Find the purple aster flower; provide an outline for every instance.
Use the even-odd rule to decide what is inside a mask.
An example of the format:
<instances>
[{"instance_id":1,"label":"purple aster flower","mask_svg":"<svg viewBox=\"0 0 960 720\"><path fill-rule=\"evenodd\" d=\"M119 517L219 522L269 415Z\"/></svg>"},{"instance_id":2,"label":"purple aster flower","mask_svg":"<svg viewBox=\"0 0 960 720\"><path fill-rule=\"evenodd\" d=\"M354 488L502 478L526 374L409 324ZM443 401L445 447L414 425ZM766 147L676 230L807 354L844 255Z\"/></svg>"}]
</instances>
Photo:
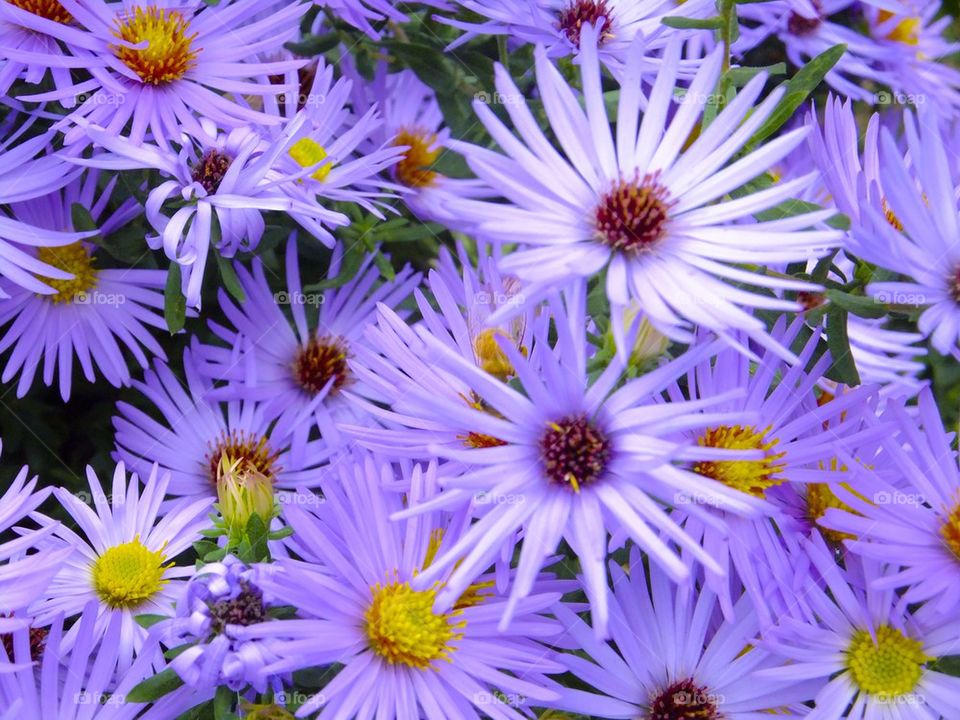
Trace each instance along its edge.
<instances>
[{"instance_id":1,"label":"purple aster flower","mask_svg":"<svg viewBox=\"0 0 960 720\"><path fill-rule=\"evenodd\" d=\"M367 342L358 349L354 369L369 393L348 391L347 396L359 405L366 414L381 420L385 428L366 427L362 435L379 449L395 455L420 458L431 455L430 447L441 444L456 450L465 447L493 447L502 443L499 439L477 432L461 432L458 426L432 416L422 405L422 390L433 394L434 401L484 410L484 404L467 381L428 362L433 352L399 314L382 305L378 309L378 323L366 329ZM437 310L419 289L414 292L422 321L419 325L450 350L494 379L503 382L513 379L517 373L501 346L501 342L510 342L529 358L532 341L533 310L527 310L507 323L492 326L488 319L499 307L523 301L517 294L522 290L515 278L500 276L493 257L482 252L477 268L460 248L461 269L457 269L448 251L442 251L437 269L430 270L428 284ZM412 382L421 390L409 396L404 389ZM397 420L404 428L399 434L396 430ZM391 409L382 409L385 398Z\"/></svg>"},{"instance_id":2,"label":"purple aster flower","mask_svg":"<svg viewBox=\"0 0 960 720\"><path fill-rule=\"evenodd\" d=\"M551 325L538 323L530 361L506 338L496 340L516 377L510 384L484 370L423 327L415 328L428 369L387 376L401 398L383 418L390 422L386 429L350 428L362 445L390 451L404 443L416 446L432 434L439 439L426 447L432 455L462 463L463 472L441 478L446 491L419 507L411 506L401 517L435 508L467 506L478 492L489 498L516 498L517 502L489 502L481 519L417 578L418 587L426 587L443 573L453 570L439 597L443 603L458 595L501 553L506 542L511 548L521 527L524 535L517 572L501 627L507 627L514 607L524 598L547 556L565 539L581 561L597 632L605 632L608 591L605 567L607 529L628 535L676 580L687 580L691 571L670 545L675 543L718 574L722 568L671 519L659 502L685 494L708 497L711 504L739 515L755 515L760 509L758 499L672 463L755 457L758 451L696 446L677 434L688 429L699 431L712 425L744 423L742 416L711 411L731 399L726 394L690 402L658 403L659 394L682 374L718 350L718 343L702 343L677 359L623 385L624 366L614 359L602 372L589 372L584 297L579 289L571 292L566 309L557 298L551 305L558 342L550 343ZM439 395L431 375L451 375L467 389L459 398ZM415 344L405 352L419 352Z\"/></svg>"},{"instance_id":3,"label":"purple aster flower","mask_svg":"<svg viewBox=\"0 0 960 720\"><path fill-rule=\"evenodd\" d=\"M144 475L156 463L171 474L168 491L172 495L215 497L218 468L225 457L229 464L240 461L270 481L274 487L289 488L315 485L315 469L330 457L331 452L322 441L307 442L294 453L290 448L290 438L276 436L272 431L273 422L265 415L263 404L249 400L216 401L209 396L214 384L199 372L196 346L183 353L184 382L164 363L156 362L153 370L147 371L143 382L134 381L133 385L156 409L155 414L148 413L126 402L118 402L118 415L114 417L116 456L136 472Z\"/></svg>"},{"instance_id":4,"label":"purple aster flower","mask_svg":"<svg viewBox=\"0 0 960 720\"><path fill-rule=\"evenodd\" d=\"M23 26L44 32L67 45L73 55L48 57L51 67L71 67L82 59L91 77L53 91L19 96L24 100L42 102L88 96L64 123L81 118L116 135L129 128L129 138L139 145L150 132L157 143L177 138L183 129L200 134L196 113L229 128L251 122L276 123L276 119L229 99L225 94L270 96L286 89L263 80L302 65L307 61L249 62L254 53L277 48L298 36L298 20L308 8L305 4L268 2L257 0L223 0L214 7L199 0L124 0L121 4L100 0L61 0L61 6L77 20L74 26L20 16ZM67 144L87 139L81 127L66 130ZM15 60L19 53L5 49Z\"/></svg>"},{"instance_id":5,"label":"purple aster flower","mask_svg":"<svg viewBox=\"0 0 960 720\"><path fill-rule=\"evenodd\" d=\"M403 23L408 22L409 18L397 9L393 0L314 0L315 3L345 22L360 30L373 40L380 40L382 34L371 24L386 21L396 23ZM318 23L322 21L324 15L320 14L317 19ZM315 27L312 32L317 33L319 28ZM437 0L426 4L436 4Z\"/></svg>"},{"instance_id":6,"label":"purple aster flower","mask_svg":"<svg viewBox=\"0 0 960 720\"><path fill-rule=\"evenodd\" d=\"M785 616L780 625L766 634L763 648L789 661L777 667L758 670L758 680L819 680L821 686L814 699L815 707L807 717L816 720L883 718L949 718L960 705L960 679L930 667L937 658L955 654L960 640L960 622L955 615L944 619L929 603L912 613L893 591L873 589L876 581L885 577L873 561L860 562L855 555L846 555L846 570L841 569L821 539L810 541L808 550L826 587L811 583L808 595L817 615L816 622L801 622Z\"/></svg>"},{"instance_id":7,"label":"purple aster flower","mask_svg":"<svg viewBox=\"0 0 960 720\"><path fill-rule=\"evenodd\" d=\"M519 4L508 0L455 0L463 9L480 16L480 23L441 17L437 19L466 32L447 49L453 49L475 37L487 35L505 35L514 40L541 45L552 59L582 52L585 26L591 25L598 30L598 55L603 62L618 67L625 66L629 49L635 38L642 37L646 51L660 50L668 40L677 36L688 36L695 33L666 27L662 22L665 17L704 18L716 14L716 6L708 0L689 0L680 4L670 0L533 0Z\"/></svg>"},{"instance_id":8,"label":"purple aster flower","mask_svg":"<svg viewBox=\"0 0 960 720\"><path fill-rule=\"evenodd\" d=\"M350 55L345 55L340 65L353 81L352 105L356 109L378 107L383 116L383 122L368 143L368 150L375 150L385 143L404 148L402 156L390 171L395 181L410 191L401 196L407 205L418 217L443 223L447 228L468 231L457 214L448 210L449 197L487 197L495 194L484 182L473 178L456 178L445 175L436 169L442 157L455 142L451 140L449 129L444 126L443 116L434 92L409 69L396 73L387 73L387 63L378 62L372 81L367 81L358 73Z\"/></svg>"},{"instance_id":9,"label":"purple aster flower","mask_svg":"<svg viewBox=\"0 0 960 720\"><path fill-rule=\"evenodd\" d=\"M0 720L131 720L143 710L143 705L125 702L125 698L131 689L144 678L144 674L126 673L115 681L115 669L124 647L122 626L114 623L103 633L99 629L100 619L96 601L84 604L78 619L69 630L65 630L63 613L54 618L48 631L40 633L37 629L23 626L15 630L0 643Z\"/></svg>"},{"instance_id":10,"label":"purple aster flower","mask_svg":"<svg viewBox=\"0 0 960 720\"><path fill-rule=\"evenodd\" d=\"M881 49L881 66L890 79L891 93L879 92L875 99L885 102L892 101L904 105L918 105L930 103L942 108L960 109L960 72L945 60L960 50L960 43L947 39L944 35L955 19L943 13L942 3L938 1L902 0L893 4L894 10L865 5L863 9L871 34Z\"/></svg>"},{"instance_id":11,"label":"purple aster flower","mask_svg":"<svg viewBox=\"0 0 960 720\"><path fill-rule=\"evenodd\" d=\"M40 84L49 74L57 89L71 87L73 82L70 76L70 64L63 65L64 52L58 41L43 29L47 27L54 27L58 24L72 24L74 19L58 0L1 0L0 5L0 45L5 49L3 62L0 66L0 91L6 96L14 83L19 80L35 85ZM76 99L68 96L61 101L65 107L73 107ZM71 65L75 68L85 67L86 60L77 60ZM48 57L58 57L56 66L52 67ZM27 18L28 26L21 22L23 18Z\"/></svg>"},{"instance_id":12,"label":"purple aster flower","mask_svg":"<svg viewBox=\"0 0 960 720\"><path fill-rule=\"evenodd\" d=\"M65 402L70 396L74 362L78 361L88 382L96 382L96 369L114 386L129 385L131 378L124 349L143 367L148 366L148 356L166 357L149 328L165 329L163 290L167 274L161 270L97 267L105 258L91 243L79 240L70 245L37 248L35 256L38 263L55 268L68 279L40 276L52 290L52 294L37 294L33 289L20 287L7 279L0 279L0 293L10 296L0 304L0 327L7 327L0 341L0 352L13 348L2 375L2 382L9 382L19 374L16 396L24 398L41 366L44 385L50 386L59 374L59 390ZM87 210L102 238L123 228L141 213L141 207L131 197L110 214L106 208L119 178L113 177L102 191L98 190L99 172L91 172L51 194L10 204L10 211L17 221L43 230L74 235L73 206L78 204Z\"/></svg>"},{"instance_id":13,"label":"purple aster flower","mask_svg":"<svg viewBox=\"0 0 960 720\"><path fill-rule=\"evenodd\" d=\"M28 550L49 536L53 529L49 527L38 531L31 530L19 538L0 543L0 613L8 613L26 607L44 592L50 581L61 565L72 552L72 548L62 548L44 552L27 554ZM4 533L36 509L49 495L52 490L48 487L37 490L37 477L28 478L28 469L25 465L9 484L0 499L0 534Z\"/></svg>"},{"instance_id":14,"label":"purple aster flower","mask_svg":"<svg viewBox=\"0 0 960 720\"><path fill-rule=\"evenodd\" d=\"M233 328L214 325L212 330L228 347L200 346L198 350L199 368L205 375L228 384L209 393L211 399L258 401L265 421L278 420L271 434L277 438L292 437L296 455L302 451L316 427L326 445L332 449L343 443L337 428L338 422L364 423L367 414L345 400L341 391L347 388L366 396L372 393L351 369L358 345L363 344L366 327L373 319L378 305L394 308L405 300L421 278L406 266L393 280L382 282L372 254L367 255L348 283L314 293L305 293L301 283L295 232L288 241L286 255L287 291L275 292L271 289L259 258L254 259L252 272L238 265L238 278L247 300L238 306L221 290L219 303ZM343 249L336 248L327 273L328 281L337 277L342 269ZM286 304L293 323L283 309Z\"/></svg>"},{"instance_id":15,"label":"purple aster flower","mask_svg":"<svg viewBox=\"0 0 960 720\"><path fill-rule=\"evenodd\" d=\"M848 98L873 103L875 99L874 91L866 88L861 83L866 81L890 86L894 81L894 76L881 67L881 60L890 52L874 39L859 32L843 19L834 16L860 4L852 0L802 0L802 4L793 0L776 0L755 5L748 5L738 8L738 15L756 24L745 28L731 50L740 58L773 35L783 42L787 57L794 66L801 67L811 59L839 44L846 44L846 51L836 64L826 75L825 80L835 91ZM886 0L876 0L881 5L890 5Z\"/></svg>"},{"instance_id":16,"label":"purple aster flower","mask_svg":"<svg viewBox=\"0 0 960 720\"><path fill-rule=\"evenodd\" d=\"M909 158L905 158L890 132L885 129L881 138L881 174L884 179L882 199L876 191L862 209L862 223L853 226L853 251L869 261L907 276L903 281L873 282L866 290L882 303L925 308L918 320L918 328L941 354L955 352L960 332L960 250L952 240L960 234L960 212L948 161L948 150L932 112L923 110L919 130L912 112L904 115Z\"/></svg>"},{"instance_id":17,"label":"purple aster flower","mask_svg":"<svg viewBox=\"0 0 960 720\"><path fill-rule=\"evenodd\" d=\"M431 512L397 522L390 518L405 505L402 494L382 491L382 479L394 471L361 456L338 464L338 476L323 484L325 503L309 510L296 504L285 505L285 518L294 530L293 540L302 560L281 559L272 567L262 566L261 588L297 607L297 619L272 621L237 629L239 637L259 640L282 659L263 668L266 674L337 663L342 667L320 693L306 701L296 713L303 718L321 709L318 719L375 716L391 720L422 717L434 720L451 717L478 719L481 715L516 720L526 716L508 702L499 703L496 692L521 704L541 705L557 696L545 687L544 673L563 671L538 640L550 640L561 628L543 614L570 584L543 578L516 610L516 625L507 632L496 627L506 602L495 590L493 577L483 576L446 601L441 597L447 571L423 587L417 581L459 537L463 524L447 513ZM409 476L411 502L434 490L436 480L433 466L424 471L419 467Z\"/></svg>"},{"instance_id":18,"label":"purple aster flower","mask_svg":"<svg viewBox=\"0 0 960 720\"><path fill-rule=\"evenodd\" d=\"M139 614L164 612L175 598L182 578L193 574L193 567L174 565L173 559L201 538L199 532L208 523L209 499L184 500L168 505L162 518L158 517L169 481L168 474L159 475L155 466L143 484L134 473L128 481L125 466L121 462L115 469L110 495L106 494L92 468L86 470L94 508L63 488L54 489L54 494L80 530L80 534L39 514L34 515L44 527L56 525L51 534L58 542L49 542L52 547L72 546L75 551L62 565L42 597L30 606L29 611L39 625L53 624L58 616L72 617L81 613L89 601L97 602L97 620L91 630L98 640L117 635L118 653L113 657L120 672L129 667L142 645L147 632L134 620ZM74 625L63 637L63 647L69 650L79 641L82 625Z\"/></svg>"},{"instance_id":19,"label":"purple aster flower","mask_svg":"<svg viewBox=\"0 0 960 720\"><path fill-rule=\"evenodd\" d=\"M37 227L8 216L6 212L0 212L0 275L5 285L12 283L33 293L54 294L56 289L43 282L40 277L66 281L71 279L70 273L38 259L34 248L49 248L71 245L91 236L93 232L65 232L62 228L53 230L45 226ZM50 135L46 134L31 139L12 147L8 144L17 139L13 136L0 146L0 204L22 203L54 192L76 179L82 173L82 168L72 168L59 157L43 154L49 145ZM9 297L0 290L0 298ZM28 120L20 127L29 126Z\"/></svg>"},{"instance_id":20,"label":"purple aster flower","mask_svg":"<svg viewBox=\"0 0 960 720\"><path fill-rule=\"evenodd\" d=\"M700 540L705 549L725 569L731 566L751 594L764 625L773 618L767 610L769 587L763 580L765 574L779 575L775 568L783 563L783 553L795 546L800 532L783 513L782 502L768 491L786 484L821 484L847 479L836 464L840 450L882 432L882 428L861 428L859 413L872 411L876 398L872 389L861 388L840 394L827 402L818 403L816 385L832 361L829 353L814 357L823 339L815 331L804 341L800 333L806 328L801 318L788 325L781 319L773 328L773 335L785 348L800 345L799 362L790 367L769 350L755 362L732 347L702 361L686 376L685 391L676 386L670 390L670 399L709 401L719 394L729 397L722 405L714 403L716 413L755 418L749 424L713 425L691 435L691 442L706 448L758 451L759 459L695 462L692 471L734 491L762 499L766 517L758 519L725 517L722 525L711 522L709 500L679 495L672 500L686 532ZM726 576L706 569L705 583L717 594L726 615L732 618L733 606L730 584ZM742 388L742 392L730 398L732 388Z\"/></svg>"},{"instance_id":21,"label":"purple aster flower","mask_svg":"<svg viewBox=\"0 0 960 720\"><path fill-rule=\"evenodd\" d=\"M500 267L527 282L525 298L534 303L561 283L581 282L603 272L614 318L635 298L656 328L673 339L690 343L693 322L723 335L742 329L760 344L770 343L763 321L748 309L797 310L797 303L732 286L728 281L765 288L801 290L813 287L809 283L758 274L729 263L780 263L818 258L841 239L841 233L830 229L809 229L834 211L812 212L774 221L729 225L790 198L813 181L813 174L726 202L709 204L754 178L797 147L808 129L796 129L724 167L771 113L782 95L779 90L754 107L767 78L762 73L752 79L697 139L684 149L722 70L722 52L714 51L703 63L670 122L665 121L674 99L678 44L668 45L664 62L640 122L640 80L636 71L622 81L615 138L605 111L596 52L596 31L587 27L581 47L581 72L586 112L543 50L536 51L539 92L563 153L553 149L524 103L508 106L518 140L484 104L473 103L480 118L506 155L478 147L459 146L476 174L507 197L507 205L462 199L456 206L484 238L496 243L520 243L522 248L505 256ZM502 68L497 69L497 88L501 94L519 97L517 88ZM618 350L626 352L623 333L615 330Z\"/></svg>"},{"instance_id":22,"label":"purple aster flower","mask_svg":"<svg viewBox=\"0 0 960 720\"><path fill-rule=\"evenodd\" d=\"M806 680L759 681L756 674L761 669L781 666L785 662L756 645L761 626L747 596L741 596L736 604L736 620L723 620L716 597L708 588L697 591L673 585L670 579L651 564L648 577L640 552L633 548L628 573L616 563L609 563L614 589L610 623L611 644L597 638L584 621L562 604L553 610L565 626L569 637L563 638L579 652L561 655L560 660L575 676L601 693L569 688L558 689L562 698L550 705L592 717L749 720L790 711L793 718L807 710L800 704L813 696L816 687Z\"/></svg>"},{"instance_id":23,"label":"purple aster flower","mask_svg":"<svg viewBox=\"0 0 960 720\"><path fill-rule=\"evenodd\" d=\"M955 612L960 603L960 472L955 451L952 447L953 434L945 431L931 391L925 388L919 395L919 413L915 419L902 404L888 403L883 417L894 422L900 434L885 441L880 453L854 466L855 483L844 492L837 490L844 507L828 510L821 520L821 525L841 534L850 550L865 557L888 564L891 570L875 583L877 590L902 589L904 602L923 603L944 613ZM893 469L894 477L885 477L873 468Z\"/></svg>"}]
</instances>

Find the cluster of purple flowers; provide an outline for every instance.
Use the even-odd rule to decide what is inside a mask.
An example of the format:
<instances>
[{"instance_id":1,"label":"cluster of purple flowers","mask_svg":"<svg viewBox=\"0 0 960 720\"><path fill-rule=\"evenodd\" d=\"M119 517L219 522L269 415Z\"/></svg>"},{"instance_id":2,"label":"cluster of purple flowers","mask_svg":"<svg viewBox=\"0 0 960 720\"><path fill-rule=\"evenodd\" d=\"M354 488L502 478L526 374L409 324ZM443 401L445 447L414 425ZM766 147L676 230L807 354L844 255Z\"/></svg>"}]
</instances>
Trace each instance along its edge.
<instances>
[{"instance_id":1,"label":"cluster of purple flowers","mask_svg":"<svg viewBox=\"0 0 960 720\"><path fill-rule=\"evenodd\" d=\"M315 0L0 0L0 380L23 407L53 383L70 419L78 390L107 381L113 436L85 438L113 459L111 468L86 467L86 487L53 486L22 470L0 484L0 720L498 720L612 718L655 720L955 720L960 717L960 482L951 378L960 360L960 92L960 37L941 3L915 0Z\"/></svg>"}]
</instances>

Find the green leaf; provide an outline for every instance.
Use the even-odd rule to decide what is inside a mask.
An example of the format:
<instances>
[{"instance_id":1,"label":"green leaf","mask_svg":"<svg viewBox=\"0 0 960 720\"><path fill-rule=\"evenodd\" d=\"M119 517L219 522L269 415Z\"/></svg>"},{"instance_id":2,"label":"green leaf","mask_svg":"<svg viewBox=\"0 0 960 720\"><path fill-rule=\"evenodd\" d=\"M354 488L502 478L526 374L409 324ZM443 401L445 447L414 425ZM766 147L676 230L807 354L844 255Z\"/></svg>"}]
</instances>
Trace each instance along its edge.
<instances>
[{"instance_id":1,"label":"green leaf","mask_svg":"<svg viewBox=\"0 0 960 720\"><path fill-rule=\"evenodd\" d=\"M340 40L339 35L335 32L328 32L321 35L313 35L306 37L301 42L288 42L283 46L295 55L299 57L314 57L325 53L335 48Z\"/></svg>"},{"instance_id":2,"label":"green leaf","mask_svg":"<svg viewBox=\"0 0 960 720\"><path fill-rule=\"evenodd\" d=\"M161 621L168 619L167 616L156 614L142 614L136 616L134 618L138 625L146 629L151 627Z\"/></svg>"},{"instance_id":3,"label":"green leaf","mask_svg":"<svg viewBox=\"0 0 960 720\"><path fill-rule=\"evenodd\" d=\"M232 263L229 259L223 257L219 252L215 252L220 273L223 284L227 290L237 301L242 303L246 301L246 297Z\"/></svg>"},{"instance_id":4,"label":"green leaf","mask_svg":"<svg viewBox=\"0 0 960 720\"><path fill-rule=\"evenodd\" d=\"M175 334L184 328L186 315L186 300L181 290L181 272L179 264L171 262L168 271L164 296L164 315L170 335Z\"/></svg>"},{"instance_id":5,"label":"green leaf","mask_svg":"<svg viewBox=\"0 0 960 720\"><path fill-rule=\"evenodd\" d=\"M827 335L827 345L831 355L832 363L826 374L828 378L849 386L855 386L860 384L860 377L850 349L847 330L848 312L840 307L832 307L827 313L826 331Z\"/></svg>"},{"instance_id":6,"label":"green leaf","mask_svg":"<svg viewBox=\"0 0 960 720\"><path fill-rule=\"evenodd\" d=\"M238 696L237 693L224 686L219 686L214 699L213 709L214 713L214 720L235 720L236 716L233 711L234 706Z\"/></svg>"},{"instance_id":7,"label":"green leaf","mask_svg":"<svg viewBox=\"0 0 960 720\"><path fill-rule=\"evenodd\" d=\"M827 289L825 295L831 303L857 316L867 318L876 318L883 317L886 313L885 307L874 298L861 295L852 295L836 289Z\"/></svg>"},{"instance_id":8,"label":"green leaf","mask_svg":"<svg viewBox=\"0 0 960 720\"><path fill-rule=\"evenodd\" d=\"M825 51L802 67L795 76L785 83L786 90L777 106L747 144L747 149L752 148L777 131L793 116L795 112L821 83L826 75L840 59L846 50L846 45L840 44Z\"/></svg>"},{"instance_id":9,"label":"green leaf","mask_svg":"<svg viewBox=\"0 0 960 720\"><path fill-rule=\"evenodd\" d=\"M87 232L92 231L99 232L99 228L86 207L79 203L73 203L71 207L71 217L74 230L78 232Z\"/></svg>"},{"instance_id":10,"label":"green leaf","mask_svg":"<svg viewBox=\"0 0 960 720\"><path fill-rule=\"evenodd\" d=\"M764 72L771 76L778 76L787 74L787 67L785 62L781 62L768 66L748 67L739 67L731 68L726 74L729 81L736 87L742 87L759 73Z\"/></svg>"},{"instance_id":11,"label":"green leaf","mask_svg":"<svg viewBox=\"0 0 960 720\"><path fill-rule=\"evenodd\" d=\"M159 673L142 681L128 692L125 699L129 703L146 703L153 702L182 686L184 682L170 667Z\"/></svg>"},{"instance_id":12,"label":"green leaf","mask_svg":"<svg viewBox=\"0 0 960 720\"><path fill-rule=\"evenodd\" d=\"M703 19L678 16L669 16L662 19L662 24L668 27L680 29L699 29L720 30L723 26L723 18L718 16Z\"/></svg>"}]
</instances>

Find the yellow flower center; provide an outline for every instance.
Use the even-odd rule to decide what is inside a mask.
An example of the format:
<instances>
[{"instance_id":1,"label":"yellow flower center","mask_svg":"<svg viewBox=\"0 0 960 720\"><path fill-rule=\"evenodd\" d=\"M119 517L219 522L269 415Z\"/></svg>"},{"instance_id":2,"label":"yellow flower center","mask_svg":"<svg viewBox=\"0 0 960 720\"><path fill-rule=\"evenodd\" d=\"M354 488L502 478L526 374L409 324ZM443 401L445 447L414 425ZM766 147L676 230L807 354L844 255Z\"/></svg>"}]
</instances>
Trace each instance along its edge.
<instances>
[{"instance_id":1,"label":"yellow flower center","mask_svg":"<svg viewBox=\"0 0 960 720\"><path fill-rule=\"evenodd\" d=\"M60 23L65 24L69 23L73 20L72 16L62 5L58 0L9 0L11 4L38 16Z\"/></svg>"},{"instance_id":2,"label":"yellow flower center","mask_svg":"<svg viewBox=\"0 0 960 720\"><path fill-rule=\"evenodd\" d=\"M926 655L919 641L908 637L897 629L884 625L876 629L876 643L868 630L856 630L846 652L847 667L853 680L861 691L881 697L892 698L905 695L914 690L922 674L924 664L933 659Z\"/></svg>"},{"instance_id":3,"label":"yellow flower center","mask_svg":"<svg viewBox=\"0 0 960 720\"><path fill-rule=\"evenodd\" d=\"M327 158L328 154L324 147L312 139L305 137L293 144L287 153L303 168L308 168L316 165ZM324 181L332 170L335 163L331 160L317 168L309 177L319 181Z\"/></svg>"},{"instance_id":4,"label":"yellow flower center","mask_svg":"<svg viewBox=\"0 0 960 720\"><path fill-rule=\"evenodd\" d=\"M827 483L811 483L806 485L806 496L808 516L813 523L820 519L832 507L854 515L860 515L838 498ZM846 539L855 539L854 535L818 526L819 531L829 540L838 543ZM860 499L866 500L866 498L852 489L847 483L840 483L844 489L853 493Z\"/></svg>"},{"instance_id":5,"label":"yellow flower center","mask_svg":"<svg viewBox=\"0 0 960 720\"><path fill-rule=\"evenodd\" d=\"M198 33L188 34L189 23L180 12L150 5L134 8L132 12L117 16L117 29L113 32L116 37L128 43L139 45L145 43L145 47L137 49L115 44L110 48L122 62L137 74L144 83L155 85L167 84L180 79L195 65L198 50L193 50L193 42Z\"/></svg>"},{"instance_id":6,"label":"yellow flower center","mask_svg":"<svg viewBox=\"0 0 960 720\"><path fill-rule=\"evenodd\" d=\"M465 622L454 620L461 613L458 609L450 613L435 613L433 607L439 586L426 590L419 591L412 589L408 583L396 581L385 584L379 583L372 588L372 600L364 616L366 633L372 650L390 664L399 664L422 670L428 668L437 660L447 660L454 649L453 643L462 638Z\"/></svg>"},{"instance_id":7,"label":"yellow flower center","mask_svg":"<svg viewBox=\"0 0 960 720\"><path fill-rule=\"evenodd\" d=\"M885 218L890 226L899 231L903 231L903 227L902 223L887 202L886 198L882 198L882 208L884 212Z\"/></svg>"},{"instance_id":8,"label":"yellow flower center","mask_svg":"<svg viewBox=\"0 0 960 720\"><path fill-rule=\"evenodd\" d=\"M40 296L48 298L56 303L67 302L73 302L77 296L83 295L95 287L97 280L97 272L93 265L93 258L81 241L61 247L42 247L38 249L38 257L42 262L74 275L74 279L64 280L46 278L40 277L44 282L56 290L56 294Z\"/></svg>"},{"instance_id":9,"label":"yellow flower center","mask_svg":"<svg viewBox=\"0 0 960 720\"><path fill-rule=\"evenodd\" d=\"M430 169L435 163L439 155L440 148L435 146L437 135L422 129L404 130L399 131L393 142L394 146L408 146L408 149L395 168L395 174L398 181L409 187L424 187L433 185L438 173Z\"/></svg>"},{"instance_id":10,"label":"yellow flower center","mask_svg":"<svg viewBox=\"0 0 960 720\"><path fill-rule=\"evenodd\" d=\"M940 534L949 550L953 553L956 558L960 561L960 503L958 503L948 515L940 529Z\"/></svg>"},{"instance_id":11,"label":"yellow flower center","mask_svg":"<svg viewBox=\"0 0 960 720\"><path fill-rule=\"evenodd\" d=\"M919 41L919 32L921 28L921 19L917 17L907 17L896 25L885 37L887 39L891 41L903 43L909 45L917 45ZM878 23L882 24L895 17L895 13L881 9L878 14Z\"/></svg>"},{"instance_id":12,"label":"yellow flower center","mask_svg":"<svg viewBox=\"0 0 960 720\"><path fill-rule=\"evenodd\" d=\"M773 448L779 443L779 439L765 440L771 428L758 431L752 426L733 425L710 428L698 439L698 445L703 447L720 448L734 450L762 450L767 454L764 458L757 460L705 461L696 463L693 468L695 472L723 483L732 488L762 498L768 488L781 484L786 479L776 476L783 471L785 465L778 462L786 453L772 453Z\"/></svg>"},{"instance_id":13,"label":"yellow flower center","mask_svg":"<svg viewBox=\"0 0 960 720\"><path fill-rule=\"evenodd\" d=\"M165 563L165 558L162 551L152 551L143 545L137 536L133 541L109 548L96 560L92 568L92 582L96 593L103 602L114 609L128 609L137 608L156 594L168 582L164 577L164 572L172 563Z\"/></svg>"},{"instance_id":14,"label":"yellow flower center","mask_svg":"<svg viewBox=\"0 0 960 720\"><path fill-rule=\"evenodd\" d=\"M499 337L509 337L504 331L498 328L486 328L476 335L473 342L475 354L478 366L485 372L503 381L507 380L515 374L514 368L497 339ZM525 348L520 348L521 354L526 354Z\"/></svg>"}]
</instances>

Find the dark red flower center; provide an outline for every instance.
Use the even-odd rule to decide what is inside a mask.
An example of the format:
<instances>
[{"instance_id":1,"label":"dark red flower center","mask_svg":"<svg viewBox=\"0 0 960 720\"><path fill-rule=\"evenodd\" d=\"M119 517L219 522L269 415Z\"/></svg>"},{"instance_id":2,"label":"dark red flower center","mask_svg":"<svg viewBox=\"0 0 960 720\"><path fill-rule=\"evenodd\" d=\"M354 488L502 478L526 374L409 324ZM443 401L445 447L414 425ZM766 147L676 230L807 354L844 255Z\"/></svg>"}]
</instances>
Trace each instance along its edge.
<instances>
[{"instance_id":1,"label":"dark red flower center","mask_svg":"<svg viewBox=\"0 0 960 720\"><path fill-rule=\"evenodd\" d=\"M692 679L686 679L672 684L660 692L651 697L650 704L649 720L722 720L722 716L717 708L714 698L707 688L696 684Z\"/></svg>"},{"instance_id":2,"label":"dark red flower center","mask_svg":"<svg viewBox=\"0 0 960 720\"><path fill-rule=\"evenodd\" d=\"M348 357L347 347L341 338L332 336L314 336L300 349L293 365L294 378L298 385L311 395L316 395L332 380L332 384L329 394L333 394L345 385L349 378Z\"/></svg>"},{"instance_id":3,"label":"dark red flower center","mask_svg":"<svg viewBox=\"0 0 960 720\"><path fill-rule=\"evenodd\" d=\"M572 0L560 13L558 20L558 27L563 32L573 45L579 48L582 28L585 24L589 23L599 30L599 37L601 41L610 36L611 16L606 0Z\"/></svg>"},{"instance_id":4,"label":"dark red flower center","mask_svg":"<svg viewBox=\"0 0 960 720\"><path fill-rule=\"evenodd\" d=\"M540 442L540 449L545 473L552 483L568 487L577 492L584 486L590 485L601 479L610 458L610 444L604 432L583 415L566 417L549 425Z\"/></svg>"},{"instance_id":5,"label":"dark red flower center","mask_svg":"<svg viewBox=\"0 0 960 720\"><path fill-rule=\"evenodd\" d=\"M215 149L208 151L192 169L192 179L202 185L208 194L214 194L218 189L232 161L231 157Z\"/></svg>"},{"instance_id":6,"label":"dark red flower center","mask_svg":"<svg viewBox=\"0 0 960 720\"><path fill-rule=\"evenodd\" d=\"M595 211L594 224L599 241L611 249L632 254L638 254L649 250L665 236L667 231L671 202L667 188L659 183L656 174L648 174L641 179L621 180L615 184L607 194L603 196Z\"/></svg>"},{"instance_id":7,"label":"dark red flower center","mask_svg":"<svg viewBox=\"0 0 960 720\"><path fill-rule=\"evenodd\" d=\"M811 18L805 17L793 11L788 20L788 32L793 35L799 37L803 37L811 34L817 30L822 23L822 6L820 0L813 0L813 4L817 12L817 17Z\"/></svg>"},{"instance_id":8,"label":"dark red flower center","mask_svg":"<svg viewBox=\"0 0 960 720\"><path fill-rule=\"evenodd\" d=\"M212 621L212 631L216 634L222 633L226 625L250 626L263 621L268 618L263 599L262 590L242 579L240 583L241 591L236 598L218 601L210 606Z\"/></svg>"}]
</instances>

